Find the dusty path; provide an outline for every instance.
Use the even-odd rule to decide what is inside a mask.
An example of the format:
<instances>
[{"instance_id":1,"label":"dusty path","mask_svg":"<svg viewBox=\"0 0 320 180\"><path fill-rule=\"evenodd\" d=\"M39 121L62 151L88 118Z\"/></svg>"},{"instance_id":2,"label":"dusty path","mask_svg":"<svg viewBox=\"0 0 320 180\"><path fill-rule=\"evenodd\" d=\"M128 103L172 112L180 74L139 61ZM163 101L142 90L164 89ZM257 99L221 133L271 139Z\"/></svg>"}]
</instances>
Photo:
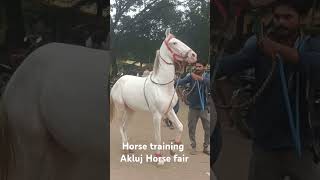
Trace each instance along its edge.
<instances>
[{"instance_id":1,"label":"dusty path","mask_svg":"<svg viewBox=\"0 0 320 180\"><path fill-rule=\"evenodd\" d=\"M210 180L209 174L210 170L209 160L209 156L202 153L203 131L201 121L198 122L196 135L197 141L197 150L199 151L197 155L190 155L190 143L188 135L187 118L188 107L181 103L178 117L184 126L184 130L182 140L184 144L184 151L177 153L181 156L183 155L190 157L186 163L178 163L170 162L161 167L157 167L152 163L145 163L141 164L137 163L130 163L120 162L122 152L120 148L122 144L119 129L116 123L112 122L110 131L111 135L110 143L111 150L110 159L111 167L110 172L111 176L111 180L122 180L126 179L135 180L204 180ZM154 133L151 115L148 113L137 112L129 122L128 131L129 143L134 144L145 144L154 143ZM165 127L163 122L162 125L162 140L167 143L174 138L175 131ZM138 150L133 153L138 156L148 154L153 154L153 152L149 150L145 151L144 150L138 151ZM168 151L163 152L164 156L170 156Z\"/></svg>"}]
</instances>

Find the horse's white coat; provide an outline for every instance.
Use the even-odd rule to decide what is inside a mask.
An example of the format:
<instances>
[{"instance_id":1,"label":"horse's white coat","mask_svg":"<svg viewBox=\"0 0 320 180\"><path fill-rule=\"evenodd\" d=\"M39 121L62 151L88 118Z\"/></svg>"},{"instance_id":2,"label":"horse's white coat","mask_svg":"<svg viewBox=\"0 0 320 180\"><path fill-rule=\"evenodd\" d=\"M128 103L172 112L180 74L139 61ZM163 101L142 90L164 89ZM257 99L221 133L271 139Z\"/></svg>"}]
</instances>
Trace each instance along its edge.
<instances>
[{"instance_id":1,"label":"horse's white coat","mask_svg":"<svg viewBox=\"0 0 320 180\"><path fill-rule=\"evenodd\" d=\"M56 43L52 43L41 47L28 56L11 78L3 95L3 102L9 125L13 135L12 142L15 148L15 165L10 171L8 180L47 180L51 179L68 180L107 179L108 159L108 130L109 126L108 99L108 71L111 60L110 52L86 48L78 46Z\"/></svg>"}]
</instances>

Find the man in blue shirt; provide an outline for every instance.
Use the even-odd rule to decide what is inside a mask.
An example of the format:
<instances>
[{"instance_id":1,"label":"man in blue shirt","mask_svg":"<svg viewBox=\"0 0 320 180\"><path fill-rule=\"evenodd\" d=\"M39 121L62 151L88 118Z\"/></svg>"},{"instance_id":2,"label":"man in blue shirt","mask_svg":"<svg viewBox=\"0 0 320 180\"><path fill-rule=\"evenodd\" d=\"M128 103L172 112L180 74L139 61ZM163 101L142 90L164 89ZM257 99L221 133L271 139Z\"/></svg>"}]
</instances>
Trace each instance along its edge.
<instances>
[{"instance_id":1,"label":"man in blue shirt","mask_svg":"<svg viewBox=\"0 0 320 180\"><path fill-rule=\"evenodd\" d=\"M203 152L209 155L210 153L209 147L210 143L210 113L208 108L207 97L209 91L210 83L210 78L208 73L205 73L206 63L202 62L197 62L195 66L195 72L188 75L182 79L178 81L178 85L185 85L189 83L192 88L190 93L187 98L190 104L189 105L188 122L189 136L191 144L192 150L189 154L196 155L196 143L195 136L196 126L199 118L201 118L202 123L204 131L204 135Z\"/></svg>"},{"instance_id":2,"label":"man in blue shirt","mask_svg":"<svg viewBox=\"0 0 320 180\"><path fill-rule=\"evenodd\" d=\"M320 166L313 163L313 155L310 150L312 138L310 136L310 129L308 125L308 109L306 95L306 91L307 83L305 73L310 66L319 72L320 68L320 37L303 38L300 33L302 15L306 14L308 8L303 7L307 1L287 0L278 0L272 8L273 18L276 29L272 36L266 37L258 43L256 37L249 38L242 49L237 53L233 55L227 56L221 59L219 68L217 72L217 78L225 75L229 76L239 71L254 67L255 69L256 84L255 88L257 89L263 84L271 69L272 60L278 61L277 54L281 55L284 66L284 72L287 79L285 79L291 105L295 112L296 92L300 92L299 97L300 116L297 118L300 128L300 135L302 151L301 159L297 155L295 145L289 121L289 116L286 107L286 101L284 98L281 76L278 63L272 79L266 87L262 94L257 99L250 115L250 124L253 130L253 143L252 154L250 164L249 180L271 180L282 179L286 176L296 180L320 180ZM297 49L298 46L303 46L302 51ZM300 82L298 86L297 81L298 78Z\"/></svg>"}]
</instances>

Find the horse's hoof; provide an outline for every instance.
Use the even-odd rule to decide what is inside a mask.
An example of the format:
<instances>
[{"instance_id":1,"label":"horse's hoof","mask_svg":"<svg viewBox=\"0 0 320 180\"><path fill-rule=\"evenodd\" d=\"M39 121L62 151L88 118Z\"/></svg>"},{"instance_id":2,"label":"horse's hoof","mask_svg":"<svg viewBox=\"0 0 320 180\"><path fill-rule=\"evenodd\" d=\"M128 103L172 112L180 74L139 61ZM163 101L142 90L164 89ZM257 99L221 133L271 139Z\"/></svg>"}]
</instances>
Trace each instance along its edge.
<instances>
[{"instance_id":1,"label":"horse's hoof","mask_svg":"<svg viewBox=\"0 0 320 180\"><path fill-rule=\"evenodd\" d=\"M155 157L159 158L157 162L157 166L163 166L165 161L161 158L163 156L159 153L157 153L156 152Z\"/></svg>"},{"instance_id":2,"label":"horse's hoof","mask_svg":"<svg viewBox=\"0 0 320 180\"><path fill-rule=\"evenodd\" d=\"M170 150L170 155L173 156L177 153L172 150Z\"/></svg>"},{"instance_id":3,"label":"horse's hoof","mask_svg":"<svg viewBox=\"0 0 320 180\"><path fill-rule=\"evenodd\" d=\"M159 166L163 166L164 165L164 161L163 160L159 160L157 164Z\"/></svg>"},{"instance_id":4,"label":"horse's hoof","mask_svg":"<svg viewBox=\"0 0 320 180\"><path fill-rule=\"evenodd\" d=\"M134 151L132 150L122 150L123 154L127 154L134 153Z\"/></svg>"},{"instance_id":5,"label":"horse's hoof","mask_svg":"<svg viewBox=\"0 0 320 180\"><path fill-rule=\"evenodd\" d=\"M128 154L128 150L122 150L122 154Z\"/></svg>"},{"instance_id":6,"label":"horse's hoof","mask_svg":"<svg viewBox=\"0 0 320 180\"><path fill-rule=\"evenodd\" d=\"M170 149L170 155L173 156L177 153L178 149L173 149L175 150ZM179 145L183 143L179 142L175 141L177 140L171 140L171 144L172 143L176 145Z\"/></svg>"}]
</instances>

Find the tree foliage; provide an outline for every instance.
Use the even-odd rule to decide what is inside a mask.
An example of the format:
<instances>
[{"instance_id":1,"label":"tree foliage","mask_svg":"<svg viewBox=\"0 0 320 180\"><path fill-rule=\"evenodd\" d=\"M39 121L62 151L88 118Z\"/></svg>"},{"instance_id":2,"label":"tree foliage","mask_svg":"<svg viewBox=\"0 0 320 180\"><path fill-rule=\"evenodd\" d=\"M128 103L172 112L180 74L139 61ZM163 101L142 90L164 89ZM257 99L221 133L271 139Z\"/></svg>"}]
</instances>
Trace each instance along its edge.
<instances>
[{"instance_id":1,"label":"tree foliage","mask_svg":"<svg viewBox=\"0 0 320 180\"><path fill-rule=\"evenodd\" d=\"M118 60L127 58L136 60L145 63L152 62L155 56L155 52L160 46L165 37L164 31L169 26L177 38L181 40L198 53L200 59L207 60L208 56L209 48L209 2L205 0L175 1L177 0L140 0L136 1L120 0L113 3L111 1L112 16L111 33L113 49Z\"/></svg>"}]
</instances>

